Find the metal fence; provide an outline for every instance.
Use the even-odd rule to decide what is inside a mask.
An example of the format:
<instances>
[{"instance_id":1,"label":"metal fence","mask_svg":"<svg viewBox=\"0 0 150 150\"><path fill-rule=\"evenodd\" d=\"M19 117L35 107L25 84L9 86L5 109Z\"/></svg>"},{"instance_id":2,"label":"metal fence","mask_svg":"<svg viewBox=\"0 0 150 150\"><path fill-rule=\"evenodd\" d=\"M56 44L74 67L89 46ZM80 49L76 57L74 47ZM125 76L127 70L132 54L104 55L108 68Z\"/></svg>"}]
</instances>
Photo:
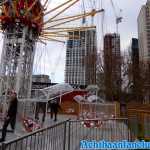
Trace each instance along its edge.
<instances>
[{"instance_id":1,"label":"metal fence","mask_svg":"<svg viewBox=\"0 0 150 150\"><path fill-rule=\"evenodd\" d=\"M68 122L68 126L69 130L68 137L69 137L67 142L66 143L66 150L79 150L81 140L94 140L101 141L99 140L114 141L129 140L130 142L130 132L128 128L128 123L127 119L114 119L100 120L96 119L92 120L93 119L89 120L71 121Z\"/></svg>"},{"instance_id":2,"label":"metal fence","mask_svg":"<svg viewBox=\"0 0 150 150\"><path fill-rule=\"evenodd\" d=\"M87 103L83 102L80 102L79 105L79 117L83 119L88 118L88 119L95 118L101 118L105 119L110 118L113 116L117 118L118 117L120 112L119 111L120 109L118 105L120 105L116 102L112 103L96 103L98 102L93 103L89 102L90 103L86 102Z\"/></svg>"},{"instance_id":3,"label":"metal fence","mask_svg":"<svg viewBox=\"0 0 150 150\"><path fill-rule=\"evenodd\" d=\"M105 120L95 119L93 120L77 120L73 121L69 120L59 123L53 126L36 131L32 133L16 139L11 141L5 142L2 145L1 150L79 150L81 140L103 140L112 141L129 140L130 142L130 132L128 128L128 123L127 119L109 119Z\"/></svg>"},{"instance_id":4,"label":"metal fence","mask_svg":"<svg viewBox=\"0 0 150 150\"><path fill-rule=\"evenodd\" d=\"M59 123L50 127L49 127L42 129L41 129L30 134L28 134L20 138L18 138L14 140L2 143L1 150L65 150L66 130L66 125L67 121L65 121L60 123Z\"/></svg>"}]
</instances>

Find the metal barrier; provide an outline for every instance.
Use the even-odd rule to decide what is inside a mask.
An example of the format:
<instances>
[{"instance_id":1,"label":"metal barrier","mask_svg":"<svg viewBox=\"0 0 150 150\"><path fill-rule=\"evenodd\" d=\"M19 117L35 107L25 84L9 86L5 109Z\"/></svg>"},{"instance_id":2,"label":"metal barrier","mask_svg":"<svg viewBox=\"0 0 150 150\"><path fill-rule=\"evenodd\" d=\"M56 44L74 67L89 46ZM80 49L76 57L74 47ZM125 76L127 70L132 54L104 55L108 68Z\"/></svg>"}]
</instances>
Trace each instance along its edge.
<instances>
[{"instance_id":1,"label":"metal barrier","mask_svg":"<svg viewBox=\"0 0 150 150\"><path fill-rule=\"evenodd\" d=\"M94 120L90 119L91 120L73 120L75 121L69 120L65 121L57 124L50 127L39 130L32 133L8 142L4 142L0 150L79 150L81 140L103 140L112 141L129 140L130 142L130 132L128 129L128 123L127 119L109 119L105 120L95 119Z\"/></svg>"},{"instance_id":2,"label":"metal barrier","mask_svg":"<svg viewBox=\"0 0 150 150\"><path fill-rule=\"evenodd\" d=\"M66 150L79 150L81 140L95 140L100 141L98 140L114 141L129 140L130 142L130 132L128 129L128 120L126 119L113 119L101 120L96 119L92 120L85 120L73 121L69 121L68 126L68 132L69 130L68 137L69 137L67 142L66 143Z\"/></svg>"},{"instance_id":3,"label":"metal barrier","mask_svg":"<svg viewBox=\"0 0 150 150\"><path fill-rule=\"evenodd\" d=\"M82 119L89 118L87 119L96 118L101 118L105 119L110 118L113 116L115 116L115 118L119 117L120 111L119 104L118 102L110 103L102 103L94 102L96 103L86 102L79 102L79 118Z\"/></svg>"},{"instance_id":4,"label":"metal barrier","mask_svg":"<svg viewBox=\"0 0 150 150\"><path fill-rule=\"evenodd\" d=\"M65 121L60 123L59 123L50 127L49 127L42 129L41 129L30 134L28 134L22 137L11 141L5 142L2 145L1 150L65 150L66 136L66 127L67 121Z\"/></svg>"}]
</instances>

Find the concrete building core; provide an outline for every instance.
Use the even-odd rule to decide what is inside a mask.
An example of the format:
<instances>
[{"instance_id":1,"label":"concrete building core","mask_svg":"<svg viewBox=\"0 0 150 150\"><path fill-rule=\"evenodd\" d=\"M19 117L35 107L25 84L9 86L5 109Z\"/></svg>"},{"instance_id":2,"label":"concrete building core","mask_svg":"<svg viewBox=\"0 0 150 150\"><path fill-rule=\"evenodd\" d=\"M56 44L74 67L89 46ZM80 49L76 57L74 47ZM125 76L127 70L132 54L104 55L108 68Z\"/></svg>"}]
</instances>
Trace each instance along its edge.
<instances>
[{"instance_id":1,"label":"concrete building core","mask_svg":"<svg viewBox=\"0 0 150 150\"><path fill-rule=\"evenodd\" d=\"M120 100L121 84L121 64L120 47L120 35L113 33L115 34L106 34L104 38L104 65L105 83L105 92L106 100L109 101L113 101L117 100L118 101Z\"/></svg>"},{"instance_id":2,"label":"concrete building core","mask_svg":"<svg viewBox=\"0 0 150 150\"><path fill-rule=\"evenodd\" d=\"M129 74L130 81L132 82L132 88L133 100L138 102L142 102L143 98L142 88L141 83L142 85L141 80L140 71L139 56L139 52L138 39L134 38L132 38L131 45L131 59L132 67L131 65L132 70L131 71L131 75Z\"/></svg>"},{"instance_id":3,"label":"concrete building core","mask_svg":"<svg viewBox=\"0 0 150 150\"><path fill-rule=\"evenodd\" d=\"M92 84L96 84L96 59L97 55L96 38L96 30L94 29L89 29L91 30L81 31L76 31L67 33L71 36L67 42L66 60L65 81L65 82L70 84L76 87L80 87L84 88L89 85Z\"/></svg>"}]
</instances>

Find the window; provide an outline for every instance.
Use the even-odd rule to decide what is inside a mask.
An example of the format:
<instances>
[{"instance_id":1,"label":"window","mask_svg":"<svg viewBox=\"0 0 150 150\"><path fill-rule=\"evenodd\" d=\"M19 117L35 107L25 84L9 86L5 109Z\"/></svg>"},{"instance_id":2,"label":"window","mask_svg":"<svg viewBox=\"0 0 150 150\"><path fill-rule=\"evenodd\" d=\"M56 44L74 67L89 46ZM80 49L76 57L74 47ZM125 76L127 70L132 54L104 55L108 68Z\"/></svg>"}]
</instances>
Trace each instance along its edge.
<instances>
[{"instance_id":1,"label":"window","mask_svg":"<svg viewBox=\"0 0 150 150\"><path fill-rule=\"evenodd\" d=\"M74 40L74 46L76 47L80 47L81 44L80 40Z\"/></svg>"},{"instance_id":2,"label":"window","mask_svg":"<svg viewBox=\"0 0 150 150\"><path fill-rule=\"evenodd\" d=\"M67 45L68 46L66 47L73 48L73 40L68 40Z\"/></svg>"}]
</instances>

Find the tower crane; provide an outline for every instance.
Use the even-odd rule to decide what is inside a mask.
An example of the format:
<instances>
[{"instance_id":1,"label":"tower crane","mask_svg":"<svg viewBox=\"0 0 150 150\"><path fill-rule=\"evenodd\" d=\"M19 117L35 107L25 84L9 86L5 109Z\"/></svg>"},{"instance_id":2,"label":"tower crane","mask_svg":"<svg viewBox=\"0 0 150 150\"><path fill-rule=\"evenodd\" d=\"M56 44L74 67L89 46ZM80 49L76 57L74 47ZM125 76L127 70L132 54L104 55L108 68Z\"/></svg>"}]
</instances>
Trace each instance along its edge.
<instances>
[{"instance_id":1,"label":"tower crane","mask_svg":"<svg viewBox=\"0 0 150 150\"><path fill-rule=\"evenodd\" d=\"M123 18L124 17L120 16L121 15L117 13L116 8L114 4L113 0L110 0L115 16L116 20L116 33L118 33L119 23L121 23ZM122 11L120 8L120 13Z\"/></svg>"}]
</instances>

